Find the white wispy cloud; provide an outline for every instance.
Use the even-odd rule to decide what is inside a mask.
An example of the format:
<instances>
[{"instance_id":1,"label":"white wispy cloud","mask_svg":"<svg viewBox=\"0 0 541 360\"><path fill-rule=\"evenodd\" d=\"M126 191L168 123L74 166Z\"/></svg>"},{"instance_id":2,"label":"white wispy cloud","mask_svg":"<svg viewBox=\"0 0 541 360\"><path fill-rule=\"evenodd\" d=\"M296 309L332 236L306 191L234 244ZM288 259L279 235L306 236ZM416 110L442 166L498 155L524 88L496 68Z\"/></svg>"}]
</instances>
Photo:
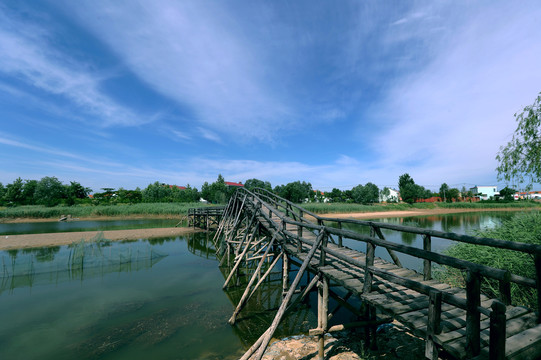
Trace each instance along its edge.
<instances>
[{"instance_id":1,"label":"white wispy cloud","mask_svg":"<svg viewBox=\"0 0 541 360\"><path fill-rule=\"evenodd\" d=\"M117 103L100 89L100 79L101 75L90 70L88 64L80 63L61 50L55 47L55 34L49 30L28 21L23 21L14 13L7 14L5 8L0 6L0 73L16 78L33 87L55 96L61 96L70 100L75 107L92 116L92 124L106 126L113 125L132 125L144 123L148 120L137 115L130 110ZM80 116L73 116L76 120Z\"/></svg>"},{"instance_id":2,"label":"white wispy cloud","mask_svg":"<svg viewBox=\"0 0 541 360\"><path fill-rule=\"evenodd\" d=\"M216 2L136 2L130 1L100 2L88 1L79 3L65 2L68 9L78 16L79 21L92 31L118 55L137 76L157 91L187 107L195 114L196 120L221 132L236 133L243 137L265 139L291 121L291 111L280 94L267 87L263 78L269 75L251 45L242 34L237 32L236 22L232 21L227 8Z\"/></svg>"},{"instance_id":3,"label":"white wispy cloud","mask_svg":"<svg viewBox=\"0 0 541 360\"><path fill-rule=\"evenodd\" d=\"M495 156L500 146L505 144L515 127L513 114L532 101L540 90L541 74L538 60L541 56L541 29L534 18L541 16L541 8L534 3L528 2L521 5L500 3L493 6L473 9L471 13L459 12L440 25L446 26L448 33L442 35L446 42L432 42L434 55L430 63L401 81L395 83L388 95L378 106L388 122L383 125L372 147L379 155L377 159L383 167L400 167L416 174L425 182L441 181L460 182L475 179L495 179ZM412 31L423 33L423 24Z\"/></svg>"}]
</instances>

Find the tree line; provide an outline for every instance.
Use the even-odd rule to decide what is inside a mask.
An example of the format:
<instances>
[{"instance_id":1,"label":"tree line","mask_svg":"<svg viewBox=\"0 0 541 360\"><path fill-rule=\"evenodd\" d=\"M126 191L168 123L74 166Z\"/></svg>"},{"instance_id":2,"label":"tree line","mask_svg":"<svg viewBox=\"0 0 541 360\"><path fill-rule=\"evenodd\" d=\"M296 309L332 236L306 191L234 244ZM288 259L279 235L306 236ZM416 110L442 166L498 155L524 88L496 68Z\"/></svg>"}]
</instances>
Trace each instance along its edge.
<instances>
[{"instance_id":1,"label":"tree line","mask_svg":"<svg viewBox=\"0 0 541 360\"><path fill-rule=\"evenodd\" d=\"M171 202L197 202L202 199L212 204L225 204L238 187L227 185L222 175L219 175L216 181L212 183L205 182L200 191L196 188L189 185L181 187L157 182L152 183L143 189L105 188L91 195L92 189L73 181L68 184L64 184L55 177L45 177L40 180L23 180L19 177L13 182L5 186L0 183L0 206L37 205L53 206L57 205L92 204L121 204ZM249 190L260 188L273 192L279 196L296 203L309 202L338 202L368 204L378 203L383 195L387 202L398 202L400 199L389 197L390 189L386 187L379 189L377 185L369 182L364 185L360 184L349 190L341 190L335 187L329 192L323 192L312 187L311 183L303 181L296 181L273 187L270 182L254 178L246 181L243 186ZM477 195L463 189L451 188L444 182L438 192L433 192L416 183L410 175L406 173L399 177L398 183L401 200L408 203L413 203L419 200L439 196L444 201L456 201L461 197L471 197ZM502 197L508 200L513 200L514 189L506 188L500 191Z\"/></svg>"}]
</instances>

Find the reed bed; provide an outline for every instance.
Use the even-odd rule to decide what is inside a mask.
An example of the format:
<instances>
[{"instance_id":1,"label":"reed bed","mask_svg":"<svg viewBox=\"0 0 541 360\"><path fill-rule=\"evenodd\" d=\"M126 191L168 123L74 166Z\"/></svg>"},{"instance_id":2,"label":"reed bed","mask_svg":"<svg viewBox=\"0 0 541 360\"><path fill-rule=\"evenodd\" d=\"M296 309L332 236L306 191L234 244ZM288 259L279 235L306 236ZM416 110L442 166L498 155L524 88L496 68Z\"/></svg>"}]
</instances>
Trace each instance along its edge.
<instances>
[{"instance_id":1,"label":"reed bed","mask_svg":"<svg viewBox=\"0 0 541 360\"><path fill-rule=\"evenodd\" d=\"M21 206L9 208L4 208L0 210L0 218L59 218L63 215L70 215L74 217L116 216L120 217L134 215L186 215L189 208L205 206L206 205L198 203L150 203L128 204L106 205L99 205L95 206L89 205L62 206L50 207L41 206L37 205Z\"/></svg>"},{"instance_id":2,"label":"reed bed","mask_svg":"<svg viewBox=\"0 0 541 360\"><path fill-rule=\"evenodd\" d=\"M368 212L377 212L396 211L416 209L431 209L436 207L432 204L428 203L411 204L379 204L367 205L351 203L307 203L299 205L306 209L316 214L333 213L345 213Z\"/></svg>"},{"instance_id":3,"label":"reed bed","mask_svg":"<svg viewBox=\"0 0 541 360\"><path fill-rule=\"evenodd\" d=\"M445 203L441 202L435 203L419 203L409 204L405 203L379 204L367 205L351 203L311 203L299 204L304 208L316 214L335 213L350 213L398 211L402 211L424 209L435 209L439 208L448 209L477 209L481 210L485 209L528 208L537 208L541 209L541 203L532 201L519 201L517 202L481 202L471 203L467 202Z\"/></svg>"}]
</instances>

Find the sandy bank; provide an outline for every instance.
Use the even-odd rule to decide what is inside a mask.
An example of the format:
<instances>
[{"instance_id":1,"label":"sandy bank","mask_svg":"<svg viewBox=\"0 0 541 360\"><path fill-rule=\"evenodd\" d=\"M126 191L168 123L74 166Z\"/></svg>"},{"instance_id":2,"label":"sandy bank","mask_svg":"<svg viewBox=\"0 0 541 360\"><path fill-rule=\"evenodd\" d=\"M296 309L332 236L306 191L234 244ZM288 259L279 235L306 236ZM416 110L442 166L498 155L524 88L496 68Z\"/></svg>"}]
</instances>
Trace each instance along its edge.
<instances>
[{"instance_id":1,"label":"sandy bank","mask_svg":"<svg viewBox=\"0 0 541 360\"><path fill-rule=\"evenodd\" d=\"M87 232L75 232L40 234L14 235L0 236L0 250L4 250L22 248L67 245L84 238L89 239L95 236L100 231L89 231ZM338 213L320 214L321 217L337 218L368 219L376 219L396 217L425 216L459 213L478 212L511 211L528 211L537 210L537 208L506 208L484 209L453 209L438 208L434 209L421 209L401 211L375 212L343 213ZM126 230L104 231L104 237L111 240L132 240L144 238L150 238L174 236L180 236L194 231L192 228L163 228ZM167 218L167 216L144 216L137 215L125 217L101 217L81 218L76 220L94 220ZM20 218L4 221L13 223L22 222L49 221L58 221L58 219L30 219Z\"/></svg>"},{"instance_id":2,"label":"sandy bank","mask_svg":"<svg viewBox=\"0 0 541 360\"><path fill-rule=\"evenodd\" d=\"M39 247L47 247L51 246L68 245L76 241L83 239L88 240L96 236L101 231L88 231L84 232L71 232L57 233L35 234L11 235L0 236L0 250L5 250L26 248ZM165 237L173 237L180 236L202 230L195 230L191 228L180 228L161 228L141 229L121 230L103 231L103 236L107 239L115 241L126 240L132 240Z\"/></svg>"},{"instance_id":3,"label":"sandy bank","mask_svg":"<svg viewBox=\"0 0 541 360\"><path fill-rule=\"evenodd\" d=\"M526 211L538 210L538 208L502 208L480 209L456 209L436 208L434 209L421 209L398 211L374 212L343 213L337 213L317 214L322 217L335 218L346 219L344 218L361 219L370 219L387 218L400 217L421 216L438 215L458 213L479 212Z\"/></svg>"}]
</instances>

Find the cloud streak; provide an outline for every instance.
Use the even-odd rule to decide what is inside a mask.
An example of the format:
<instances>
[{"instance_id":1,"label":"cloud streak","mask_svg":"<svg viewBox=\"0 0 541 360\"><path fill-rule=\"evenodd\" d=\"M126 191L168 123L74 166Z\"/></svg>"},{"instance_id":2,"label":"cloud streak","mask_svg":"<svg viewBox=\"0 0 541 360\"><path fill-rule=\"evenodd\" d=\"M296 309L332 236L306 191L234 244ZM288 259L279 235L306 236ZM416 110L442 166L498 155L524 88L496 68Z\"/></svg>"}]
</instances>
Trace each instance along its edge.
<instances>
[{"instance_id":1,"label":"cloud streak","mask_svg":"<svg viewBox=\"0 0 541 360\"><path fill-rule=\"evenodd\" d=\"M115 52L137 76L157 91L170 98L193 113L197 121L216 130L227 133L237 133L244 137L263 139L286 125L292 114L288 104L269 88L264 81L265 71L243 36L235 33L236 24L228 18L227 10L215 2L169 2L163 3L122 1L97 3L88 1L75 4L67 1L66 6L78 16L79 21L94 33Z\"/></svg>"},{"instance_id":2,"label":"cloud streak","mask_svg":"<svg viewBox=\"0 0 541 360\"><path fill-rule=\"evenodd\" d=\"M451 14L440 25L446 28L443 42L430 42L437 47L432 49L435 55L429 65L394 85L385 99L380 105L388 122L383 125L372 146L383 166L397 166L403 163L403 168L416 173L423 181L432 182L442 178L442 173L452 182L494 179L495 156L500 146L505 144L515 127L513 114L534 99L541 82L538 60L541 56L541 47L537 45L541 36L541 31L532 14L541 15L539 6L531 8L500 4L482 12L475 11L465 16L464 12ZM421 24L410 31L418 33L429 32Z\"/></svg>"},{"instance_id":3,"label":"cloud streak","mask_svg":"<svg viewBox=\"0 0 541 360\"><path fill-rule=\"evenodd\" d=\"M117 103L109 96L100 90L100 75L89 71L87 64L78 63L68 55L54 47L53 35L50 31L36 25L19 21L13 12L9 15L0 6L0 73L16 78L35 88L55 96L61 96L66 98L89 115L94 115L92 123L96 124L95 119L101 126L124 125L132 125L144 123L146 120L136 115L130 110Z\"/></svg>"}]
</instances>

